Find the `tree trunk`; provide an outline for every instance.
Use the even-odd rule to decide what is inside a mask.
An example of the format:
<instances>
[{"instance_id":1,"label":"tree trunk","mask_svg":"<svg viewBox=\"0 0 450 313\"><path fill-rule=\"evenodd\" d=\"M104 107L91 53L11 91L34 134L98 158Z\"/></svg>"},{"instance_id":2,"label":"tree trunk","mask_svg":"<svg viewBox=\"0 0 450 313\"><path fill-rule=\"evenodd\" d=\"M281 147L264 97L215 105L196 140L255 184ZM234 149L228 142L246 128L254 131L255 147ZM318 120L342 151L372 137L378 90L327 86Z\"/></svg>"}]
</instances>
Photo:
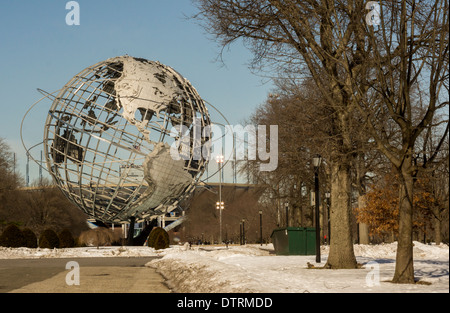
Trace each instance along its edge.
<instances>
[{"instance_id":1,"label":"tree trunk","mask_svg":"<svg viewBox=\"0 0 450 313\"><path fill-rule=\"evenodd\" d=\"M301 211L300 206L296 205L294 205L293 208L294 212L293 216L294 220L293 226L296 227L301 227L302 223L301 218Z\"/></svg>"},{"instance_id":2,"label":"tree trunk","mask_svg":"<svg viewBox=\"0 0 450 313\"><path fill-rule=\"evenodd\" d=\"M370 243L369 232L369 227L367 224L363 223L359 223L359 243L362 244L368 244ZM366 204L365 195L361 195L361 193L358 197L358 206L360 209L365 208Z\"/></svg>"},{"instance_id":3,"label":"tree trunk","mask_svg":"<svg viewBox=\"0 0 450 313\"><path fill-rule=\"evenodd\" d=\"M393 281L395 283L415 283L414 275L413 252L413 201L412 203L413 195L413 175L406 161L400 172L400 180L401 182L399 194L399 229L395 271Z\"/></svg>"},{"instance_id":4,"label":"tree trunk","mask_svg":"<svg viewBox=\"0 0 450 313\"><path fill-rule=\"evenodd\" d=\"M355 255L354 256L351 222L351 194L350 165L338 163L332 164L331 183L331 196L330 219L331 228L330 245L330 250L327 263L325 266L326 268L341 269L354 269L357 265Z\"/></svg>"},{"instance_id":5,"label":"tree trunk","mask_svg":"<svg viewBox=\"0 0 450 313\"><path fill-rule=\"evenodd\" d=\"M440 208L437 206L436 205L433 209L434 216L433 221L434 219L434 240L436 245L440 245L442 240L441 233L441 223Z\"/></svg>"},{"instance_id":6,"label":"tree trunk","mask_svg":"<svg viewBox=\"0 0 450 313\"><path fill-rule=\"evenodd\" d=\"M370 244L369 231L369 227L368 225L364 223L360 223L359 226L359 235L360 233L359 243L365 245Z\"/></svg>"},{"instance_id":7,"label":"tree trunk","mask_svg":"<svg viewBox=\"0 0 450 313\"><path fill-rule=\"evenodd\" d=\"M358 205L359 209L364 209L366 206L366 201L365 196L366 192L365 171L366 166L365 165L365 156L363 152L359 152L356 159L356 166L357 174L356 181L357 179L358 199ZM363 223L359 223L358 227L359 233L359 244L369 244L369 229L368 225Z\"/></svg>"}]
</instances>

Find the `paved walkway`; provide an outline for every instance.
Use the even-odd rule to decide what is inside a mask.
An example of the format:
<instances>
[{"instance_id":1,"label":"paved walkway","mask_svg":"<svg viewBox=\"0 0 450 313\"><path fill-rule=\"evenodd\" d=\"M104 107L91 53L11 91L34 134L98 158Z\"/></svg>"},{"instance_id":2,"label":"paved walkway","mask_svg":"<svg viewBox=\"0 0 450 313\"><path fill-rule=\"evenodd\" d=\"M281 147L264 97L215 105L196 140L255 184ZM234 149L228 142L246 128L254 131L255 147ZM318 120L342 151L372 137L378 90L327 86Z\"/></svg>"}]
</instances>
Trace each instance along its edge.
<instances>
[{"instance_id":1,"label":"paved walkway","mask_svg":"<svg viewBox=\"0 0 450 313\"><path fill-rule=\"evenodd\" d=\"M83 259L47 259L25 260L0 260L0 292L23 293L167 293L171 292L164 283L164 279L154 269L143 266L153 258L85 258ZM66 278L70 281L75 281L74 268L66 269L66 263L73 260L79 264L79 285L71 285L66 284Z\"/></svg>"}]
</instances>

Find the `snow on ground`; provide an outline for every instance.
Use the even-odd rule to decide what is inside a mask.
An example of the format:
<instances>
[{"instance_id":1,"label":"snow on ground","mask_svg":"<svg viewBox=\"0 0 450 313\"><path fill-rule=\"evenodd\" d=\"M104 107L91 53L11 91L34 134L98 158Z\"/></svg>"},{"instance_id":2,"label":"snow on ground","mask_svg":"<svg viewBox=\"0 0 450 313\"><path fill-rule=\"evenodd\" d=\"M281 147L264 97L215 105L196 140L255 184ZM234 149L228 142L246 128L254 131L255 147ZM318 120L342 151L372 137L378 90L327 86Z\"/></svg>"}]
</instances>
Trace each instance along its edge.
<instances>
[{"instance_id":1,"label":"snow on ground","mask_svg":"<svg viewBox=\"0 0 450 313\"><path fill-rule=\"evenodd\" d=\"M168 280L169 287L178 292L213 293L290 293L313 292L357 292L361 293L382 292L449 292L449 247L445 245L427 245L414 241L414 258L415 276L423 284L407 285L400 285L387 282L393 278L395 266L396 243L375 245L355 245L354 248L358 263L364 264L362 269L349 270L307 269L308 262L317 266L325 265L329 247L325 246L321 248L322 264L315 264L315 256L275 256L272 245L263 245L229 246L228 250L225 246L173 246L168 249L156 251L147 247L94 247L59 249L0 248L0 259L35 258L119 257L161 256L146 265L155 268Z\"/></svg>"},{"instance_id":2,"label":"snow on ground","mask_svg":"<svg viewBox=\"0 0 450 313\"><path fill-rule=\"evenodd\" d=\"M154 249L146 247L116 246L108 247L90 247L72 248L50 249L45 249L39 248L35 249L27 248L6 248L0 246L0 259L25 259L48 258L74 258L97 257L137 257L158 256Z\"/></svg>"},{"instance_id":3,"label":"snow on ground","mask_svg":"<svg viewBox=\"0 0 450 313\"><path fill-rule=\"evenodd\" d=\"M203 293L211 292L230 293L260 293L349 292L449 292L449 247L445 245L425 245L415 241L414 252L416 278L432 284L399 285L387 282L393 278L395 266L396 243L376 245L355 245L355 253L358 263L365 264L373 262L361 269L347 270L307 269L308 262L317 266L325 265L329 247L321 247L322 261L320 265L315 263L315 256L277 256L270 253L273 249L272 245L260 247L259 245L235 246L228 248L203 246L190 249L186 247L164 251L164 258L151 261L148 265L158 269L175 291Z\"/></svg>"}]
</instances>

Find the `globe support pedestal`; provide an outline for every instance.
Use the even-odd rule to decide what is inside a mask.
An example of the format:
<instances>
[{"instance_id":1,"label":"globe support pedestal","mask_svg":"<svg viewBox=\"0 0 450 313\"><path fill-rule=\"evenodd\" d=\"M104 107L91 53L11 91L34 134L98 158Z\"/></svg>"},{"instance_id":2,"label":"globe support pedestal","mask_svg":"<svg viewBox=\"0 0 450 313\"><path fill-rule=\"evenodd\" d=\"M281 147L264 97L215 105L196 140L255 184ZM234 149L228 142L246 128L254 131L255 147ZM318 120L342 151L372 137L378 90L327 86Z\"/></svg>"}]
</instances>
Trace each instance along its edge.
<instances>
[{"instance_id":1,"label":"globe support pedestal","mask_svg":"<svg viewBox=\"0 0 450 313\"><path fill-rule=\"evenodd\" d=\"M130 226L128 231L127 240L127 245L129 246L133 246L134 244L134 239L133 241L134 235L134 228L136 219L133 215L131 218L130 216Z\"/></svg>"}]
</instances>

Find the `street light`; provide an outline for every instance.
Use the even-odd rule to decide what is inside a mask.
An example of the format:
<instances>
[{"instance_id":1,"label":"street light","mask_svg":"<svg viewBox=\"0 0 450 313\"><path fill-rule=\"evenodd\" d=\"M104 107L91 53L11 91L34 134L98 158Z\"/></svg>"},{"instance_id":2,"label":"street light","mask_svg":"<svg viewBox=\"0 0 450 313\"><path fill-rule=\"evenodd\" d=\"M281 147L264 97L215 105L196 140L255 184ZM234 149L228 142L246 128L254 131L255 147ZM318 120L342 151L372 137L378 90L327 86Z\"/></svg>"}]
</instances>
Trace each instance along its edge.
<instances>
[{"instance_id":1,"label":"street light","mask_svg":"<svg viewBox=\"0 0 450 313\"><path fill-rule=\"evenodd\" d=\"M322 159L320 155L316 155L313 159L314 172L315 182L315 217L316 239L316 263L321 263L320 246L320 223L319 202L319 169Z\"/></svg>"},{"instance_id":2,"label":"street light","mask_svg":"<svg viewBox=\"0 0 450 313\"><path fill-rule=\"evenodd\" d=\"M286 219L286 229L288 228L289 220L289 203L287 202L285 202Z\"/></svg>"},{"instance_id":3,"label":"street light","mask_svg":"<svg viewBox=\"0 0 450 313\"><path fill-rule=\"evenodd\" d=\"M216 162L219 163L224 163L224 156L222 155L217 155L216 158Z\"/></svg>"},{"instance_id":4,"label":"street light","mask_svg":"<svg viewBox=\"0 0 450 313\"><path fill-rule=\"evenodd\" d=\"M313 159L313 165L316 170L319 166L320 167L322 161L322 157L320 155L316 155Z\"/></svg>"},{"instance_id":5,"label":"street light","mask_svg":"<svg viewBox=\"0 0 450 313\"><path fill-rule=\"evenodd\" d=\"M222 169L223 169L222 165L224 162L224 156L222 155L217 155L216 158L216 162L218 163L219 171L219 205L216 204L216 206L219 206L219 222L220 226L219 233L219 244L223 243L222 242L222 208L223 210L222 194L221 190L222 184Z\"/></svg>"},{"instance_id":6,"label":"street light","mask_svg":"<svg viewBox=\"0 0 450 313\"><path fill-rule=\"evenodd\" d=\"M239 234L240 245L243 245L242 240L243 242L242 237L242 222L240 222L240 236Z\"/></svg>"},{"instance_id":7,"label":"street light","mask_svg":"<svg viewBox=\"0 0 450 313\"><path fill-rule=\"evenodd\" d=\"M326 192L325 194L327 205L327 222L328 220L327 228L328 232L327 241L329 245L330 243L330 232L331 234L330 227L330 200L331 194L330 192Z\"/></svg>"},{"instance_id":8,"label":"street light","mask_svg":"<svg viewBox=\"0 0 450 313\"><path fill-rule=\"evenodd\" d=\"M224 208L224 202L222 201L218 202L216 202L216 209L219 210L219 225L220 223L219 229L220 227L219 236L219 245L222 241L222 211Z\"/></svg>"},{"instance_id":9,"label":"street light","mask_svg":"<svg viewBox=\"0 0 450 313\"><path fill-rule=\"evenodd\" d=\"M242 219L242 236L243 236L242 240L242 244L244 245L246 244L245 233L245 219Z\"/></svg>"},{"instance_id":10,"label":"street light","mask_svg":"<svg viewBox=\"0 0 450 313\"><path fill-rule=\"evenodd\" d=\"M260 241L261 247L263 243L262 228L262 210L259 210L260 220Z\"/></svg>"}]
</instances>

